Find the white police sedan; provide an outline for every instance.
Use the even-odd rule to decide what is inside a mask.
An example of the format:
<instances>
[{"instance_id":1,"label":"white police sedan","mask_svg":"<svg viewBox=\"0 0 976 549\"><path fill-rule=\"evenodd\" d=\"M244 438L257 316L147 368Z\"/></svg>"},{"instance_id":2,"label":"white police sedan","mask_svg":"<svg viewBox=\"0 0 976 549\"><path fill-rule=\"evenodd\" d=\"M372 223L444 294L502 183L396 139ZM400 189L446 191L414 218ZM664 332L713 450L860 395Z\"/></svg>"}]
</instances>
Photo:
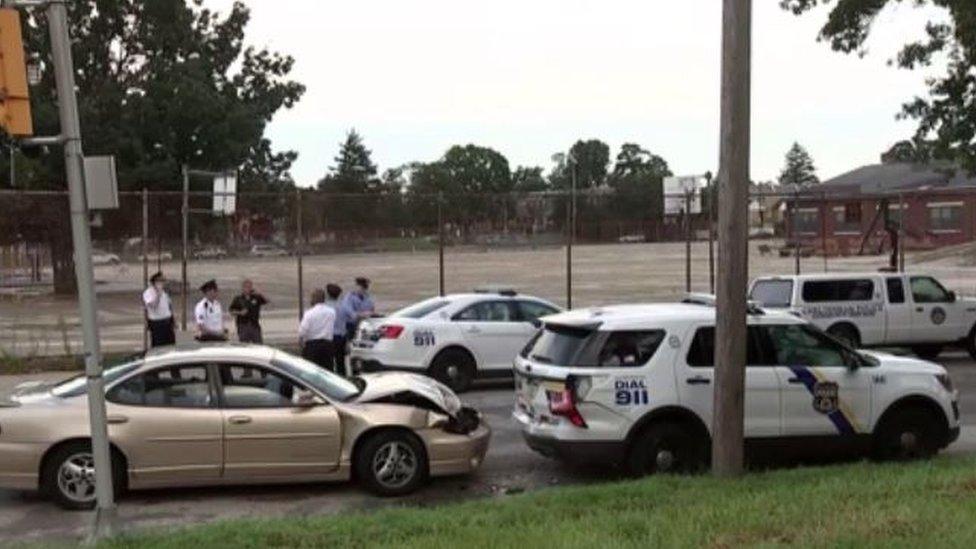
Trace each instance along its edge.
<instances>
[{"instance_id":1,"label":"white police sedan","mask_svg":"<svg viewBox=\"0 0 976 549\"><path fill-rule=\"evenodd\" d=\"M511 375L514 357L539 329L541 317L560 312L559 307L543 299L521 295L509 289L494 289L431 298L397 311L387 317L366 320L361 323L351 344L350 363L355 371L406 370L424 372L459 392L467 389L476 377L496 375Z\"/></svg>"}]
</instances>

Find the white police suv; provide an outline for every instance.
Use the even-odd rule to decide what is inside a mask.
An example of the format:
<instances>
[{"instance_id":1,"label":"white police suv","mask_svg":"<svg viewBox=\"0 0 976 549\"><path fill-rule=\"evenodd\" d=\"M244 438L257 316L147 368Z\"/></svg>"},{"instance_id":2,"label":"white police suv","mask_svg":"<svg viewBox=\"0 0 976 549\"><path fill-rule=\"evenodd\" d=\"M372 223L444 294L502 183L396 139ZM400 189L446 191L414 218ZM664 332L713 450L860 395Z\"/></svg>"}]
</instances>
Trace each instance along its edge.
<instances>
[{"instance_id":1,"label":"white police suv","mask_svg":"<svg viewBox=\"0 0 976 549\"><path fill-rule=\"evenodd\" d=\"M662 471L693 471L707 466L711 443L715 308L700 304L683 303L615 306L577 310L543 318L544 328L524 349L515 362L516 404L513 415L530 447L545 455L570 461L613 462L640 474ZM960 430L957 394L945 369L927 361L853 349L793 315L752 309L748 321L748 365L746 369L745 430L748 456L760 454L754 450L773 447L778 455L788 452L802 459L813 451L870 453L882 458L928 457L957 439Z\"/></svg>"},{"instance_id":2,"label":"white police suv","mask_svg":"<svg viewBox=\"0 0 976 549\"><path fill-rule=\"evenodd\" d=\"M512 360L539 329L539 318L559 312L561 308L540 298L521 295L511 289L488 289L467 294L455 294L431 298L397 311L387 317L362 321L351 344L350 362L354 370L375 371L393 369L425 372L459 392L466 390L476 376L511 375Z\"/></svg>"}]
</instances>

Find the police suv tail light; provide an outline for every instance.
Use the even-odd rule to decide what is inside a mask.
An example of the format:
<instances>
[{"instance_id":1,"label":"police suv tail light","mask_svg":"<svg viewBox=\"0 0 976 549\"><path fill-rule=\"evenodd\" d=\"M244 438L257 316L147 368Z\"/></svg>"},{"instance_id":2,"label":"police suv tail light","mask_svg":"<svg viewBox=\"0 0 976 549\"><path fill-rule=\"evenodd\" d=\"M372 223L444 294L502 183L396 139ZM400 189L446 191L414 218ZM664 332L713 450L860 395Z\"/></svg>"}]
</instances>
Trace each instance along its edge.
<instances>
[{"instance_id":1,"label":"police suv tail light","mask_svg":"<svg viewBox=\"0 0 976 549\"><path fill-rule=\"evenodd\" d=\"M571 378L567 380L565 388L560 391L547 390L547 394L550 412L555 416L566 417L573 425L583 428L587 428L586 422L576 407L576 393L574 380Z\"/></svg>"},{"instance_id":2,"label":"police suv tail light","mask_svg":"<svg viewBox=\"0 0 976 549\"><path fill-rule=\"evenodd\" d=\"M400 325L381 325L378 330L380 339L396 339L404 332L404 327Z\"/></svg>"}]
</instances>

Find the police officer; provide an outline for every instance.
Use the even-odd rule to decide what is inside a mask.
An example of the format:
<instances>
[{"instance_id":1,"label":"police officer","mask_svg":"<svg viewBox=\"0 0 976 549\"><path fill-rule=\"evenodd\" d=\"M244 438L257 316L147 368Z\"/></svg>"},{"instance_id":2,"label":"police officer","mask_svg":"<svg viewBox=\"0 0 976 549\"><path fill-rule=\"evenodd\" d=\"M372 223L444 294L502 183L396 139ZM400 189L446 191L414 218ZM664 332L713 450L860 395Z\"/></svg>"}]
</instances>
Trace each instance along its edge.
<instances>
[{"instance_id":1,"label":"police officer","mask_svg":"<svg viewBox=\"0 0 976 549\"><path fill-rule=\"evenodd\" d=\"M336 314L332 341L334 361L334 371L342 375L346 375L346 349L349 335L348 330L349 319L355 318L355 314L344 300L340 300L342 289L337 284L329 283L326 287L327 298L326 305L333 308Z\"/></svg>"},{"instance_id":2,"label":"police officer","mask_svg":"<svg viewBox=\"0 0 976 549\"><path fill-rule=\"evenodd\" d=\"M147 324L151 339L151 348L165 345L171 345L175 343L175 334L171 300L165 288L166 280L162 272L156 272L150 279L150 285L144 292L142 297L144 305Z\"/></svg>"},{"instance_id":3,"label":"police officer","mask_svg":"<svg viewBox=\"0 0 976 549\"><path fill-rule=\"evenodd\" d=\"M245 279L242 283L242 293L235 297L229 308L230 314L235 317L237 332L239 341L243 343L255 343L259 344L263 342L262 331L259 320L261 307L270 302L260 293L253 290L253 282L249 279Z\"/></svg>"},{"instance_id":4,"label":"police officer","mask_svg":"<svg viewBox=\"0 0 976 549\"><path fill-rule=\"evenodd\" d=\"M197 341L227 341L227 331L224 327L222 308L218 300L218 287L216 281L212 279L201 285L200 290L205 296L195 305L194 314L198 332L196 337Z\"/></svg>"},{"instance_id":5,"label":"police officer","mask_svg":"<svg viewBox=\"0 0 976 549\"><path fill-rule=\"evenodd\" d=\"M355 279L355 289L346 295L344 302L348 309L352 312L352 316L347 321L347 328L346 333L352 338L355 334L356 328L359 322L364 319L369 318L375 314L375 305L369 293L370 281L367 277L359 277Z\"/></svg>"},{"instance_id":6,"label":"police officer","mask_svg":"<svg viewBox=\"0 0 976 549\"><path fill-rule=\"evenodd\" d=\"M316 288L311 295L311 308L304 313L299 326L299 342L302 348L302 356L306 359L325 369L330 370L334 369L333 347L332 343L334 326L336 315L334 309L325 304L326 293L320 288Z\"/></svg>"}]
</instances>

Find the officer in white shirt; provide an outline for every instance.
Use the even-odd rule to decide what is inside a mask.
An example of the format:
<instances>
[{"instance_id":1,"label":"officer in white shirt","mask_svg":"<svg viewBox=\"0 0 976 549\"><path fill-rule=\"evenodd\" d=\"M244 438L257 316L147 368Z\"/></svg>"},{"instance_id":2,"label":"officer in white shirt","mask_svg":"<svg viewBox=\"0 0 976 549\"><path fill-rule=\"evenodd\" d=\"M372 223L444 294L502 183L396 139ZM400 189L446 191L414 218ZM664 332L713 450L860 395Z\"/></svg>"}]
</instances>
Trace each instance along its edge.
<instances>
[{"instance_id":1,"label":"officer in white shirt","mask_svg":"<svg viewBox=\"0 0 976 549\"><path fill-rule=\"evenodd\" d=\"M200 287L200 291L204 294L204 298L199 301L195 307L194 312L197 328L196 340L201 341L227 341L227 331L224 327L222 308L218 300L218 287L215 280L209 280Z\"/></svg>"},{"instance_id":2,"label":"officer in white shirt","mask_svg":"<svg viewBox=\"0 0 976 549\"><path fill-rule=\"evenodd\" d=\"M165 289L166 280L162 272L156 272L150 279L150 286L144 291L142 296L147 324L151 339L151 348L165 345L171 345L175 343L175 334L171 300Z\"/></svg>"},{"instance_id":3,"label":"officer in white shirt","mask_svg":"<svg viewBox=\"0 0 976 549\"><path fill-rule=\"evenodd\" d=\"M318 287L311 294L311 308L304 313L299 326L299 341L302 348L302 357L328 370L333 370L334 364L333 334L336 317L336 311L331 307L325 304L325 291Z\"/></svg>"}]
</instances>

